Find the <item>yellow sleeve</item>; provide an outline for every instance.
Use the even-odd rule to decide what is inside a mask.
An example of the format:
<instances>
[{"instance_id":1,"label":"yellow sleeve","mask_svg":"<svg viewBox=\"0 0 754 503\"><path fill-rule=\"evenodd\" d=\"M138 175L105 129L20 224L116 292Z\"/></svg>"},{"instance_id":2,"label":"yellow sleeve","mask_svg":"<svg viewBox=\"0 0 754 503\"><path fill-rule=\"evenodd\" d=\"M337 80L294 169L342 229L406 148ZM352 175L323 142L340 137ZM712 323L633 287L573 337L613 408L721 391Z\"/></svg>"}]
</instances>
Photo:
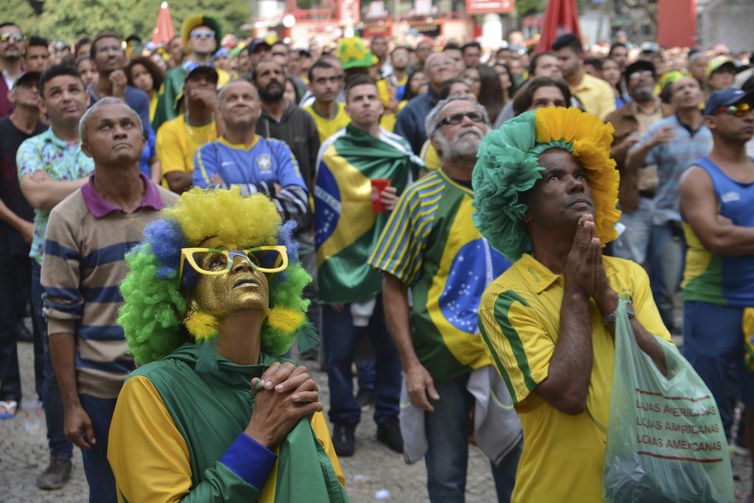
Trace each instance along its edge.
<instances>
[{"instance_id":1,"label":"yellow sleeve","mask_svg":"<svg viewBox=\"0 0 754 503\"><path fill-rule=\"evenodd\" d=\"M428 139L423 145L420 152L420 156L424 162L427 170L435 170L441 168L441 162L436 150Z\"/></svg>"},{"instance_id":2,"label":"yellow sleeve","mask_svg":"<svg viewBox=\"0 0 754 503\"><path fill-rule=\"evenodd\" d=\"M318 412L313 415L311 421L311 427L331 461L337 477L343 487L345 487L345 478L338 458L333 446L331 438L327 424L323 414Z\"/></svg>"},{"instance_id":3,"label":"yellow sleeve","mask_svg":"<svg viewBox=\"0 0 754 503\"><path fill-rule=\"evenodd\" d=\"M669 342L673 343L672 337L664 324L651 292L649 278L645 269L637 264L631 262L627 262L628 266L632 268L633 282L632 302L636 318L646 331Z\"/></svg>"},{"instance_id":4,"label":"yellow sleeve","mask_svg":"<svg viewBox=\"0 0 754 503\"><path fill-rule=\"evenodd\" d=\"M156 389L146 377L138 376L127 380L119 395L109 431L108 459L114 475L119 496L132 503L143 502L158 503L177 502L188 493L192 485L190 464L187 444L180 434Z\"/></svg>"},{"instance_id":5,"label":"yellow sleeve","mask_svg":"<svg viewBox=\"0 0 754 503\"><path fill-rule=\"evenodd\" d=\"M160 127L157 133L156 140L156 149L158 160L160 161L163 171L163 175L170 172L180 171L181 172L193 172L193 164L189 167L185 166L185 161L182 146L184 144L172 122L167 122Z\"/></svg>"},{"instance_id":6,"label":"yellow sleeve","mask_svg":"<svg viewBox=\"0 0 754 503\"><path fill-rule=\"evenodd\" d=\"M499 291L494 288L485 292L482 298L479 311L480 328L487 351L500 374L504 379L515 404L523 402L548 375L549 365L555 349L555 341L547 333L544 325L526 299L512 290Z\"/></svg>"},{"instance_id":7,"label":"yellow sleeve","mask_svg":"<svg viewBox=\"0 0 754 503\"><path fill-rule=\"evenodd\" d=\"M607 116L611 113L616 110L615 97L612 89L609 84L605 83L606 85L600 89L599 96L599 115L600 119L604 121Z\"/></svg>"}]
</instances>

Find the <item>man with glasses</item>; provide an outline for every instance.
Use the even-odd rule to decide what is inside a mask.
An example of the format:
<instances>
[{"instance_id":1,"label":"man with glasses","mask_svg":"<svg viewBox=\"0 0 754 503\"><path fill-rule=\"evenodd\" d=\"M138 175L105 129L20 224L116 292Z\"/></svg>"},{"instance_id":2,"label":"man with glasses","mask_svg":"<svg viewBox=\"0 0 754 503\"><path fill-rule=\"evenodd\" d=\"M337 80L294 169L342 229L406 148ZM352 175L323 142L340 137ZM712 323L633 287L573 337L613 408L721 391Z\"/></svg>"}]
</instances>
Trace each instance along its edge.
<instances>
[{"instance_id":1,"label":"man with glasses","mask_svg":"<svg viewBox=\"0 0 754 503\"><path fill-rule=\"evenodd\" d=\"M221 45L222 36L221 25L215 18L204 15L195 15L187 17L181 26L181 40L185 57L180 65L172 69L166 73L162 91L160 95L152 126L156 131L165 122L176 117L181 112L176 112L176 101L182 91L186 75L197 66L212 66L212 56ZM222 70L218 70L218 87L221 87L230 80L230 75Z\"/></svg>"},{"instance_id":2,"label":"man with glasses","mask_svg":"<svg viewBox=\"0 0 754 503\"><path fill-rule=\"evenodd\" d=\"M698 83L693 77L684 77L672 82L672 104L675 109L675 114L658 121L645 132L636 144L630 148L626 158L626 170L638 171L641 166L657 165L657 182L647 258L652 292L666 327L672 332L676 329L674 314L674 298L679 286L683 269L684 238L681 226L679 184L681 176L694 161L708 154L712 146L712 137L709 129L705 126L700 108L704 95Z\"/></svg>"},{"instance_id":3,"label":"man with glasses","mask_svg":"<svg viewBox=\"0 0 754 503\"><path fill-rule=\"evenodd\" d=\"M88 86L88 91L90 95L90 106L103 97L115 97L121 99L139 115L144 130L145 138L149 133L149 98L144 91L128 85L125 71L126 59L122 40L120 36L112 32L102 32L95 37L91 44L90 55L98 73L98 77L93 85Z\"/></svg>"},{"instance_id":4,"label":"man with glasses","mask_svg":"<svg viewBox=\"0 0 754 503\"><path fill-rule=\"evenodd\" d=\"M139 171L139 159L145 144L139 116L120 99L108 97L100 100L85 113L80 122L81 150L94 161L94 173L82 187L52 210L47 227L44 262L41 281L45 292L44 305L48 328L51 360L58 382L65 415L65 436L81 449L91 503L117 502L115 482L107 460L109 427L118 394L125 378L136 367L126 345L122 328L117 322L118 310L122 303L119 287L127 271L124 254L140 240L145 226L158 217L158 211L175 201L177 196L155 185Z\"/></svg>"},{"instance_id":5,"label":"man with glasses","mask_svg":"<svg viewBox=\"0 0 754 503\"><path fill-rule=\"evenodd\" d=\"M311 91L315 98L313 103L303 107L311 116L315 122L321 143L325 141L339 130L347 126L350 122L350 117L346 114L344 104L338 101L343 85L343 71L339 64L335 64L330 58L322 58L314 63L308 71L309 84Z\"/></svg>"},{"instance_id":6,"label":"man with glasses","mask_svg":"<svg viewBox=\"0 0 754 503\"><path fill-rule=\"evenodd\" d=\"M6 117L13 111L13 104L9 99L8 94L13 87L14 81L23 74L22 61L25 50L25 42L26 38L19 27L15 23L10 22L0 24L0 73L2 73L2 79L0 79L0 118Z\"/></svg>"},{"instance_id":7,"label":"man with glasses","mask_svg":"<svg viewBox=\"0 0 754 503\"><path fill-rule=\"evenodd\" d=\"M613 251L616 256L632 260L643 265L647 258L653 215L653 202L657 180L657 166L632 166L631 170L625 161L629 150L654 123L673 114L673 106L663 103L654 93L656 78L654 64L648 61L640 60L629 65L624 73L627 90L631 98L631 102L607 116L606 122L612 124L615 130L611 156L616 162L621 175L620 180L619 197L622 213L621 222L625 227L625 232L613 243Z\"/></svg>"},{"instance_id":8,"label":"man with glasses","mask_svg":"<svg viewBox=\"0 0 754 503\"><path fill-rule=\"evenodd\" d=\"M427 118L426 125L430 138L442 160L442 166L409 187L400 199L370 256L369 263L385 275L382 290L385 301L385 318L400 355L407 397L403 398L401 424L407 461L414 462L425 457L429 498L432 502L464 500L467 473L469 420L476 398L468 390L472 382L486 381L489 392L481 397L488 402L491 378L497 383L498 397L511 401L486 352L477 328L477 312L482 293L489 283L511 265L481 235L471 220L472 187L471 178L480 143L490 130L485 108L465 97L452 97L438 103ZM501 423L494 441L477 432L477 442L492 460L491 464L499 501L509 501L520 453L521 428L515 413L509 410ZM409 289L414 302L409 303Z\"/></svg>"},{"instance_id":9,"label":"man with glasses","mask_svg":"<svg viewBox=\"0 0 754 503\"><path fill-rule=\"evenodd\" d=\"M754 409L754 377L750 363L745 367L743 358L751 351L752 315L751 308L754 304L754 213L751 209L754 204L754 160L746 155L745 145L754 135L754 93L729 88L711 94L704 110L704 120L712 135L713 143L710 154L697 160L683 175L680 182L680 209L688 244L682 288L684 299L684 355L703 379L717 402L726 432L733 421L731 375L736 382L737 398L744 402L746 409L746 433L748 445L754 455ZM747 336L746 344L742 332Z\"/></svg>"},{"instance_id":10,"label":"man with glasses","mask_svg":"<svg viewBox=\"0 0 754 503\"><path fill-rule=\"evenodd\" d=\"M240 186L243 196L261 192L273 201L284 221L296 220L300 223L308 220L309 210L307 186L299 170L297 161L289 147L282 141L272 138L264 138L255 132L256 124L261 112L261 104L256 86L245 80L234 80L223 86L219 96L219 110L225 124L225 130L221 138L203 146L196 152L193 180L194 186L203 188Z\"/></svg>"},{"instance_id":11,"label":"man with glasses","mask_svg":"<svg viewBox=\"0 0 754 503\"><path fill-rule=\"evenodd\" d=\"M398 113L395 126L395 133L405 138L411 146L413 152L418 155L427 137L425 126L425 120L429 113L436 104L444 83L456 76L458 72L455 66L455 61L445 52L432 54L427 58L425 69L430 85L427 93L422 94L410 100L402 110Z\"/></svg>"}]
</instances>

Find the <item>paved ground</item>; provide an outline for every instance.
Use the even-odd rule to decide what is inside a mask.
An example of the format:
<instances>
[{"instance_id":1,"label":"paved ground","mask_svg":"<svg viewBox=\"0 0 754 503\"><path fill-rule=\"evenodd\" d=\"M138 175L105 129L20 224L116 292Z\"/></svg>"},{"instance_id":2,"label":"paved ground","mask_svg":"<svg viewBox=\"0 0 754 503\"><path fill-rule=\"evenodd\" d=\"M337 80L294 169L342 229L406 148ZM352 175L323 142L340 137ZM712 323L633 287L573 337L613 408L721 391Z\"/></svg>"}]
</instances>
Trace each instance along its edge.
<instances>
[{"instance_id":1,"label":"paved ground","mask_svg":"<svg viewBox=\"0 0 754 503\"><path fill-rule=\"evenodd\" d=\"M0 503L40 503L45 502L68 503L88 501L88 493L79 451L75 453L72 481L62 490L50 492L39 491L34 484L35 477L46 467L48 458L43 417L22 410L14 420L0 421ZM408 467L401 457L375 441L376 429L369 415L371 411L366 411L356 434L356 455L342 460L347 479L348 491L354 503L385 501L415 503L427 501L425 485L426 479L423 462ZM476 447L471 448L467 498L468 503L494 502L494 487L490 476L488 462ZM751 483L751 463L744 457L734 455L734 469L741 479L736 482L737 501L744 501ZM23 389L28 391L33 389L32 351L31 344L19 344L19 354L23 380ZM326 376L323 372L313 371L323 394L327 393ZM327 404L327 396L323 396L323 401Z\"/></svg>"}]
</instances>

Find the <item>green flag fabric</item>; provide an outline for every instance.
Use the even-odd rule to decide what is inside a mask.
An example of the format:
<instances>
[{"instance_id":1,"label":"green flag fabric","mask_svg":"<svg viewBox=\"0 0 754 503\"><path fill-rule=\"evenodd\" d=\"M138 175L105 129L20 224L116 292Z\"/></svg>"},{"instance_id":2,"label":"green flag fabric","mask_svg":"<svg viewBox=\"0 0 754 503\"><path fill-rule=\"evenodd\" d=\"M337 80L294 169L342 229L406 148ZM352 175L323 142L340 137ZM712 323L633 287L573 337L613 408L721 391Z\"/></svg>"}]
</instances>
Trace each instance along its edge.
<instances>
[{"instance_id":1,"label":"green flag fabric","mask_svg":"<svg viewBox=\"0 0 754 503\"><path fill-rule=\"evenodd\" d=\"M317 251L318 277L321 301L326 304L345 303L366 300L380 292L381 275L367 264L367 260L389 216L389 212L375 213L372 207L372 179L390 179L390 185L396 187L399 195L424 167L421 160L413 154L407 142L402 137L382 130L379 139L363 131L351 124L329 139L321 148L321 156L318 162L314 192L315 212L315 240Z\"/></svg>"}]
</instances>

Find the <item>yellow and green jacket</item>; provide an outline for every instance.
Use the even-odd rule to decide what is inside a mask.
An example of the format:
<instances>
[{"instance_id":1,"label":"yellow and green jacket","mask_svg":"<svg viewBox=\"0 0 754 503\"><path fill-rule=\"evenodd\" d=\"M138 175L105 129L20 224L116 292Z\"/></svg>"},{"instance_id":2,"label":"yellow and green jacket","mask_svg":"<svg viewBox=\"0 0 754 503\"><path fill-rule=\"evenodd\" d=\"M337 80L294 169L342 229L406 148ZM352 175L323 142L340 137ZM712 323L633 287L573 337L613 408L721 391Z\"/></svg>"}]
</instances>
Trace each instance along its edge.
<instances>
[{"instance_id":1,"label":"yellow and green jacket","mask_svg":"<svg viewBox=\"0 0 754 503\"><path fill-rule=\"evenodd\" d=\"M263 502L348 502L342 470L333 448L325 420L321 412L300 421L273 452L243 433L253 413L252 378L258 377L277 359L261 354L259 365L241 365L219 358L217 369L199 373L195 371L197 352L195 344L184 344L164 359L147 364L132 373L120 393L110 429L108 456L116 481L119 501L138 502L212 502L216 501Z\"/></svg>"}]
</instances>

